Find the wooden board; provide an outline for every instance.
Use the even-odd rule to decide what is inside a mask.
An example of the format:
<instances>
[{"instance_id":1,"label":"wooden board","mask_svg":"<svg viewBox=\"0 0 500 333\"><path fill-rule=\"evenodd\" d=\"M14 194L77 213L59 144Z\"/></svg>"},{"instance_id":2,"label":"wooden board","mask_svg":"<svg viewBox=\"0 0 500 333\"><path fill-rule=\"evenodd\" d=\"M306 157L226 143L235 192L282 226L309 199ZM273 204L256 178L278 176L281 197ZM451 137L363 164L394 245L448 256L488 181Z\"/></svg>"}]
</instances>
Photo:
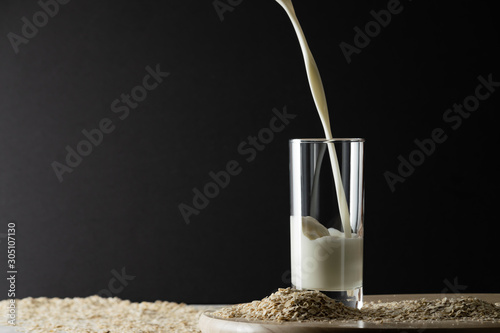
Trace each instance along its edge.
<instances>
[{"instance_id":1,"label":"wooden board","mask_svg":"<svg viewBox=\"0 0 500 333\"><path fill-rule=\"evenodd\" d=\"M357 332L361 331L378 332L418 332L422 333L443 332L451 332L455 333L462 332L500 332L500 323L482 322L458 322L454 320L434 322L394 323L377 323L360 321L332 323L307 323L287 322L283 323L253 322L237 319L220 319L212 317L211 310L205 312L201 315L199 324L200 328L203 333L232 333L236 332L247 333L298 333L331 332L337 333L344 332ZM365 302L377 301L388 302L392 301L413 300L422 298L433 299L447 297L451 298L460 296L475 297L490 302L495 303L500 302L500 294L414 294L410 295L373 295L364 297Z\"/></svg>"}]
</instances>

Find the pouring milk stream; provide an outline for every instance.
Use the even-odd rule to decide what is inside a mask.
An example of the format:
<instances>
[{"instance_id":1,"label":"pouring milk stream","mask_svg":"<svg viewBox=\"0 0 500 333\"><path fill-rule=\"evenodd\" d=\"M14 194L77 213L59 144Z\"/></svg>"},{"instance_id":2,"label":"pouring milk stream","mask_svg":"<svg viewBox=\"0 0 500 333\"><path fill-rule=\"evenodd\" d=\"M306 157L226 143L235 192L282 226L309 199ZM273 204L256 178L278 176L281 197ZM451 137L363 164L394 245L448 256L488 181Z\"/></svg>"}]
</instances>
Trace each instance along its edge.
<instances>
[{"instance_id":1,"label":"pouring milk stream","mask_svg":"<svg viewBox=\"0 0 500 333\"><path fill-rule=\"evenodd\" d=\"M307 73L307 75L313 97L325 134L327 140L333 139L330 125L329 116L325 93L317 66L310 50L303 32L296 16L291 0L276 0L286 11L292 23L298 38L302 51ZM341 178L339 165L335 148L334 143L328 143L328 149L331 162L339 208L341 219L346 239L351 237L350 217L345 194Z\"/></svg>"}]
</instances>

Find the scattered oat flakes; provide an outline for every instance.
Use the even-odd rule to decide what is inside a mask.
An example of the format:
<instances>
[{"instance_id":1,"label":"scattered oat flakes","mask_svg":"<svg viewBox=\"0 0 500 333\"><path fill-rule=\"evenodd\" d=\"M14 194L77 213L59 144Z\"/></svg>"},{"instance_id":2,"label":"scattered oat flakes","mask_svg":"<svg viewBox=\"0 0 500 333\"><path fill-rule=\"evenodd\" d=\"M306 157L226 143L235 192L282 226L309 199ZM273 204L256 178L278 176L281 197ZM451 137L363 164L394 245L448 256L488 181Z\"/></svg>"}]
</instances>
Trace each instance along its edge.
<instances>
[{"instance_id":1,"label":"scattered oat flakes","mask_svg":"<svg viewBox=\"0 0 500 333\"><path fill-rule=\"evenodd\" d=\"M393 302L369 302L360 310L350 308L329 298L318 291L300 291L287 288L281 289L260 301L226 307L214 312L215 316L222 318L242 318L250 320L257 320L281 322L286 321L319 321L324 322L358 320L377 322L402 322L452 320L471 321L485 321L500 322L500 303L493 304L471 297L446 298L431 300L424 299ZM82 333L100 333L119 332L136 333L165 332L200 332L197 325L199 316L202 311L188 305L162 301L136 303L116 298L102 298L97 295L85 298L28 298L16 300L17 318L17 329L22 332L42 333L51 332ZM0 301L0 308L7 308L9 300Z\"/></svg>"},{"instance_id":2,"label":"scattered oat flakes","mask_svg":"<svg viewBox=\"0 0 500 333\"><path fill-rule=\"evenodd\" d=\"M17 318L16 328L22 332L40 333L53 332L78 333L95 333L118 332L136 333L163 332L200 332L197 325L200 311L188 305L162 301L137 303L117 298L104 298L97 296L93 296L85 298L28 298L16 300ZM0 304L0 308L7 308L9 300L2 300Z\"/></svg>"},{"instance_id":3,"label":"scattered oat flakes","mask_svg":"<svg viewBox=\"0 0 500 333\"><path fill-rule=\"evenodd\" d=\"M378 303L370 302L363 307L362 311L365 316L365 320L372 320L395 321L399 322L428 321L457 320L466 321L485 321L500 322L500 309L493 304L476 298L468 297L449 298L445 297L444 298L431 300L424 299L382 303Z\"/></svg>"}]
</instances>

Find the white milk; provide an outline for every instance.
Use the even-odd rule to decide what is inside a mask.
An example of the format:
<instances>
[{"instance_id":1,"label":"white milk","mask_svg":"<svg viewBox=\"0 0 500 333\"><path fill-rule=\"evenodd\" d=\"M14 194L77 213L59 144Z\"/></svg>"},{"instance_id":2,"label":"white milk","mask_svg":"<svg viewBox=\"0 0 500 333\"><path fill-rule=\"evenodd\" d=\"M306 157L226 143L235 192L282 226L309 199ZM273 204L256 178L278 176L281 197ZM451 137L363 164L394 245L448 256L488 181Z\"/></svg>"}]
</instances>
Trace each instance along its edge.
<instances>
[{"instance_id":1,"label":"white milk","mask_svg":"<svg viewBox=\"0 0 500 333\"><path fill-rule=\"evenodd\" d=\"M292 283L294 287L301 289L313 289L325 291L335 291L352 290L362 287L363 239L353 232L350 238L345 238L344 233L332 228L327 229L311 217L295 217L291 216L291 245ZM314 231L315 223L318 225L318 229ZM329 235L325 235L324 230L328 230Z\"/></svg>"},{"instance_id":2,"label":"white milk","mask_svg":"<svg viewBox=\"0 0 500 333\"><path fill-rule=\"evenodd\" d=\"M363 239L356 234L351 232L350 219L346 197L341 178L340 169L334 144L328 143L328 148L334 179L340 216L345 234L335 229L327 229L312 217L291 216L291 242L292 284L298 289L314 289L326 291L337 291L352 290L362 287ZM301 47L311 91L325 134L326 139L331 140L332 136L326 98L320 74L295 13L291 0L276 0L286 11L293 25Z\"/></svg>"}]
</instances>

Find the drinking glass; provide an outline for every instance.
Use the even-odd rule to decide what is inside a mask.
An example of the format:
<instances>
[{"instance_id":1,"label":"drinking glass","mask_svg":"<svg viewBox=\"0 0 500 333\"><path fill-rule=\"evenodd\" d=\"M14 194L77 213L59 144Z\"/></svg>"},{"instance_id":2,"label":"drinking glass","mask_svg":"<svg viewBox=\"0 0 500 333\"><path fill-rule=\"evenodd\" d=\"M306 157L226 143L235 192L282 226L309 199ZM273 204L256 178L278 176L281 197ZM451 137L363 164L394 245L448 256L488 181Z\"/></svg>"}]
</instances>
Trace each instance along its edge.
<instances>
[{"instance_id":1,"label":"drinking glass","mask_svg":"<svg viewBox=\"0 0 500 333\"><path fill-rule=\"evenodd\" d=\"M328 139L290 139L290 183L291 205L291 273L293 287L302 290L318 290L330 297L352 307L361 308L363 296L363 250L364 188L363 169L364 139L358 138Z\"/></svg>"}]
</instances>

